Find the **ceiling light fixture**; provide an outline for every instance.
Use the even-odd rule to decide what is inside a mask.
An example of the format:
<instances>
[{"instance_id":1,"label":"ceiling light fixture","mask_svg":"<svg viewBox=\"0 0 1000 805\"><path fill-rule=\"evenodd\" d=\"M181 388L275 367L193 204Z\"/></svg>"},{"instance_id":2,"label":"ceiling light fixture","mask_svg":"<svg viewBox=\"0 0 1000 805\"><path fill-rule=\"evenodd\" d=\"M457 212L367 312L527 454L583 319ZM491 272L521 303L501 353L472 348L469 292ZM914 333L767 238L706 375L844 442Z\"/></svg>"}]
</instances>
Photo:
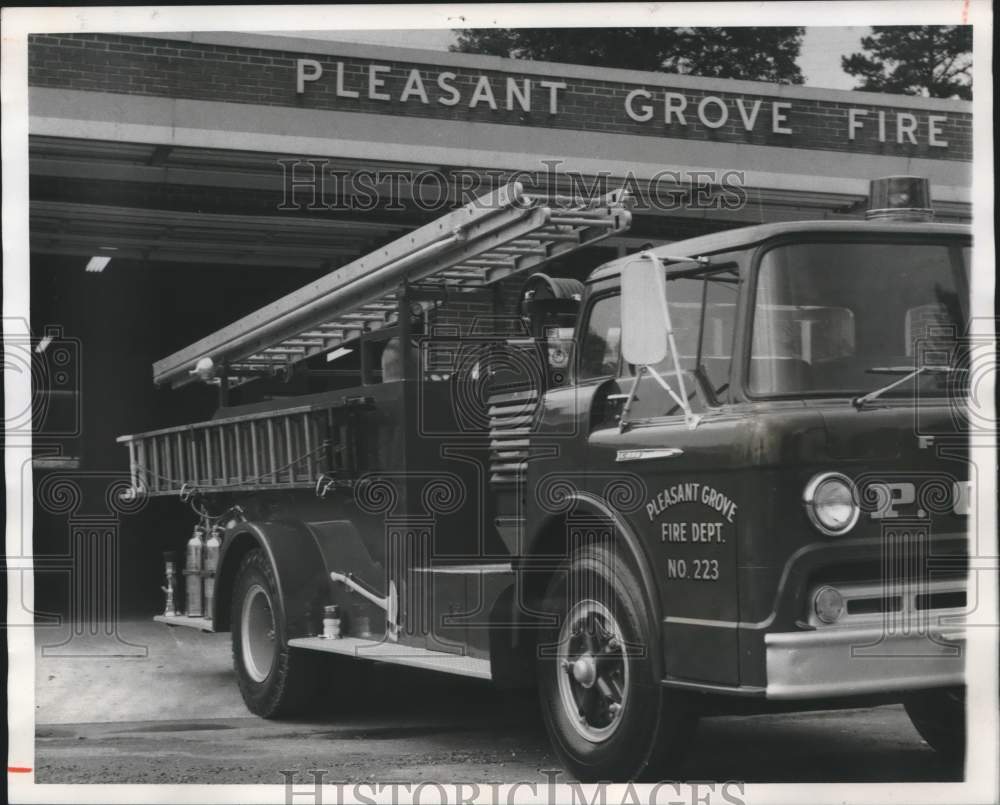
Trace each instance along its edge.
<instances>
[{"instance_id":1,"label":"ceiling light fixture","mask_svg":"<svg viewBox=\"0 0 1000 805\"><path fill-rule=\"evenodd\" d=\"M103 272L106 267L110 263L111 257L105 256L95 256L90 259L85 268L86 272L93 273L98 273Z\"/></svg>"}]
</instances>

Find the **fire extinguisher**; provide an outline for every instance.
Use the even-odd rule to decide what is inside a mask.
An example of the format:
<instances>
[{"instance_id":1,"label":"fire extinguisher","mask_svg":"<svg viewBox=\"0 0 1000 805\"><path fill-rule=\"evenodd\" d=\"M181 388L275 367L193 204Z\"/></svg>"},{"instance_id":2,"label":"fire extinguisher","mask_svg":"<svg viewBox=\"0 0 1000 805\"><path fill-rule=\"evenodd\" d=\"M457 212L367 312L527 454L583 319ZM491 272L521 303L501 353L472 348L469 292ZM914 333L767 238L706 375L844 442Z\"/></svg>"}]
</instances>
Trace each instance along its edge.
<instances>
[{"instance_id":1,"label":"fire extinguisher","mask_svg":"<svg viewBox=\"0 0 1000 805\"><path fill-rule=\"evenodd\" d=\"M186 591L187 613L188 617L199 617L203 615L202 596L202 585L201 581L204 547L203 543L205 530L201 525L196 525L186 547L186 560L184 573L186 578Z\"/></svg>"},{"instance_id":2,"label":"fire extinguisher","mask_svg":"<svg viewBox=\"0 0 1000 805\"><path fill-rule=\"evenodd\" d=\"M204 617L210 618L212 614L214 595L214 585L224 529L217 525L211 528L209 536L204 545L203 560L204 574Z\"/></svg>"}]
</instances>

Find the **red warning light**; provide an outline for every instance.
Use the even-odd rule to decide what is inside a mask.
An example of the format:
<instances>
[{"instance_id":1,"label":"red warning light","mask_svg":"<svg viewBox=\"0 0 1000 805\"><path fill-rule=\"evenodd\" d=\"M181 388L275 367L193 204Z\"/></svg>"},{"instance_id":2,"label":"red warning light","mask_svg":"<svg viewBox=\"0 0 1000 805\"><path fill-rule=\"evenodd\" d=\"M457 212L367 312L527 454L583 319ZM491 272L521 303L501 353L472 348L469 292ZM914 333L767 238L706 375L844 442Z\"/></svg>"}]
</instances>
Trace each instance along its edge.
<instances>
[{"instance_id":1,"label":"red warning light","mask_svg":"<svg viewBox=\"0 0 1000 805\"><path fill-rule=\"evenodd\" d=\"M866 218L872 220L926 221L933 220L933 210L931 205L929 179L911 176L894 176L872 180L870 184L869 207L866 213Z\"/></svg>"}]
</instances>

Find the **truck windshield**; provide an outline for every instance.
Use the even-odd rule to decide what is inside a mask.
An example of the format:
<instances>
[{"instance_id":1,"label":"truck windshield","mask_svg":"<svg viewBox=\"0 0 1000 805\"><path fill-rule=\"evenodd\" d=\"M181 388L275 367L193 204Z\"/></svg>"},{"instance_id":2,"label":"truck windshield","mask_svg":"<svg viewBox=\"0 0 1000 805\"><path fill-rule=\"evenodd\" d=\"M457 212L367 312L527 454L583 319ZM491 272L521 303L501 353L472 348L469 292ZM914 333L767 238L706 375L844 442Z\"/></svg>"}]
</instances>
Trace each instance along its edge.
<instances>
[{"instance_id":1,"label":"truck windshield","mask_svg":"<svg viewBox=\"0 0 1000 805\"><path fill-rule=\"evenodd\" d=\"M757 396L850 395L885 384L884 367L918 367L924 364L954 364L960 337L965 333L966 304L959 294L966 293L970 250L965 244L816 242L775 247L766 252L761 261L757 284L748 385L750 393ZM945 394L949 391L947 374L927 372L890 391L885 396Z\"/></svg>"}]
</instances>

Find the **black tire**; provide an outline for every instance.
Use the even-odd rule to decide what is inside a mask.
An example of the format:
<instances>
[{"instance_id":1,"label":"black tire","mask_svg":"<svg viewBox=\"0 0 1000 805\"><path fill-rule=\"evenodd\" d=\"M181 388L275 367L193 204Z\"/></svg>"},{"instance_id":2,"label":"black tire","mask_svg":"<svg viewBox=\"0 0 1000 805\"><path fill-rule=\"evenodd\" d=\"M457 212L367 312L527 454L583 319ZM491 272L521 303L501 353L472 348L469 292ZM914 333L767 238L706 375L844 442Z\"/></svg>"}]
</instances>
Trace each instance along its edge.
<instances>
[{"instance_id":1,"label":"black tire","mask_svg":"<svg viewBox=\"0 0 1000 805\"><path fill-rule=\"evenodd\" d=\"M307 652L290 650L283 607L278 595L274 571L265 553L258 548L246 554L238 568L233 590L231 620L233 661L241 694L249 710L255 714L267 718L296 715L319 706L318 698L322 692L323 675L319 658Z\"/></svg>"},{"instance_id":2,"label":"black tire","mask_svg":"<svg viewBox=\"0 0 1000 805\"><path fill-rule=\"evenodd\" d=\"M910 694L904 702L905 709L912 723L922 738L934 749L948 760L960 762L964 759L966 736L965 689L960 687L931 689Z\"/></svg>"},{"instance_id":3,"label":"black tire","mask_svg":"<svg viewBox=\"0 0 1000 805\"><path fill-rule=\"evenodd\" d=\"M553 576L546 594L546 609L558 614L558 624L543 634L538 645L537 667L542 716L553 747L570 773L583 782L663 779L676 772L696 728L696 718L688 700L661 685L654 673L652 659L659 646L636 574L609 547L594 545L575 551L566 569Z\"/></svg>"}]
</instances>

